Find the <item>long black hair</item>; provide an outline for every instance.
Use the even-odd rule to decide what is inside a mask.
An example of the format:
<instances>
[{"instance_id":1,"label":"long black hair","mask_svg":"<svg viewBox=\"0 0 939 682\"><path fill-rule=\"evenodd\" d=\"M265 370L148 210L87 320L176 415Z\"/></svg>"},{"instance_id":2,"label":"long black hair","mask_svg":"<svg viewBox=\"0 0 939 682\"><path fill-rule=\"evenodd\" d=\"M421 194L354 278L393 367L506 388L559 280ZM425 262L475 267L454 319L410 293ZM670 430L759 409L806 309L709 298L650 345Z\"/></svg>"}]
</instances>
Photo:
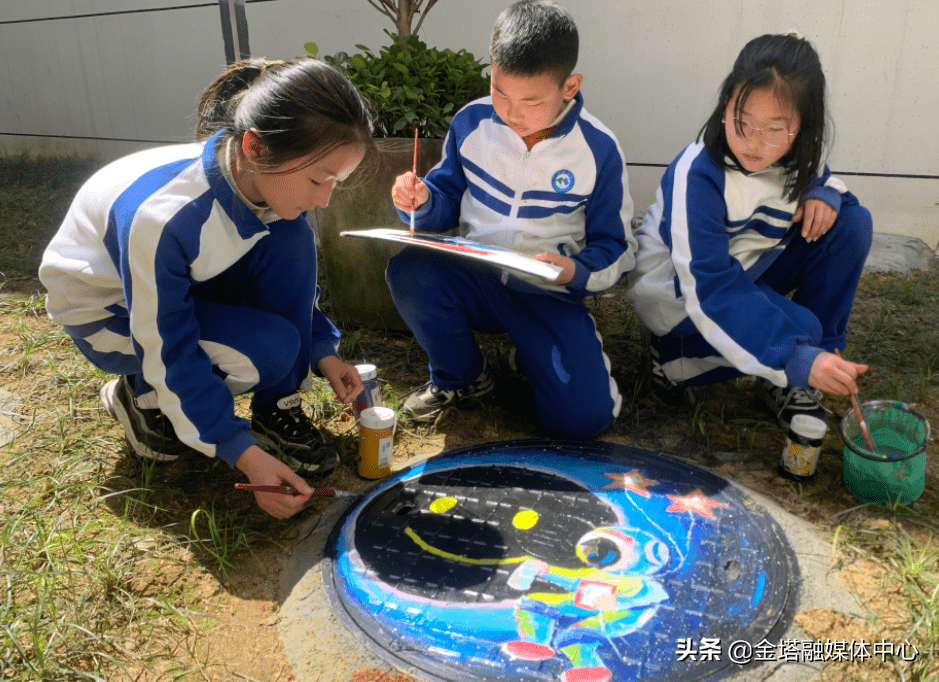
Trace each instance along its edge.
<instances>
[{"instance_id":1,"label":"long black hair","mask_svg":"<svg viewBox=\"0 0 939 682\"><path fill-rule=\"evenodd\" d=\"M348 79L336 68L324 62L307 58L290 61L268 61L262 57L234 63L206 88L199 99L195 137L199 142L224 129L223 142L230 138L240 139L249 130L255 130L264 148L259 162L262 167L273 168L311 154L311 162L346 144L358 144L369 150L374 143L372 137L373 116L368 104Z\"/></svg>"},{"instance_id":2,"label":"long black hair","mask_svg":"<svg viewBox=\"0 0 939 682\"><path fill-rule=\"evenodd\" d=\"M705 145L715 161L724 167L739 168L726 160L730 153L723 121L728 103L737 95L734 117L739 119L752 91L770 88L780 101L789 104L800 116L800 127L789 151L782 161L786 167L785 197L797 202L819 170L826 140L825 79L817 52L807 40L792 32L787 34L768 34L753 39L746 44L735 61L732 71L723 82L716 107L701 131Z\"/></svg>"}]
</instances>

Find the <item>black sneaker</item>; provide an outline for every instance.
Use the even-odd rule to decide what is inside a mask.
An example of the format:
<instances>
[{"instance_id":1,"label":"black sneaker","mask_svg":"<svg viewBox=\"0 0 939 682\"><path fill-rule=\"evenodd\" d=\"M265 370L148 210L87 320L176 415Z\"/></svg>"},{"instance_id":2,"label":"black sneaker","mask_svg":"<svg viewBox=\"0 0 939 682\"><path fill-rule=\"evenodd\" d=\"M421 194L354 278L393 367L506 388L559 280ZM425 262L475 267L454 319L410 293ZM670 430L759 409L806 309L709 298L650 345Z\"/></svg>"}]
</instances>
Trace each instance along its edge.
<instances>
[{"instance_id":1,"label":"black sneaker","mask_svg":"<svg viewBox=\"0 0 939 682\"><path fill-rule=\"evenodd\" d=\"M682 382L674 382L667 377L661 364L659 352L659 338L644 328L640 331L645 350L645 375L647 391L646 398L665 407L681 407L687 405L694 406L699 400L698 390L693 387L687 386Z\"/></svg>"},{"instance_id":2,"label":"black sneaker","mask_svg":"<svg viewBox=\"0 0 939 682\"><path fill-rule=\"evenodd\" d=\"M299 393L295 393L274 401L252 405L253 414L251 427L255 434L279 455L293 470L319 474L325 474L335 469L340 460L338 453L328 444L303 410Z\"/></svg>"},{"instance_id":3,"label":"black sneaker","mask_svg":"<svg viewBox=\"0 0 939 682\"><path fill-rule=\"evenodd\" d=\"M99 394L102 402L108 413L121 424L125 432L125 438L134 454L142 458L162 462L176 461L180 456L194 451L179 440L171 423L159 409L147 409L138 407L136 391L130 377L122 376L109 382L102 387Z\"/></svg>"},{"instance_id":4,"label":"black sneaker","mask_svg":"<svg viewBox=\"0 0 939 682\"><path fill-rule=\"evenodd\" d=\"M776 415L779 425L784 429L788 430L792 417L798 414L802 414L818 418L827 423L828 410L821 404L822 392L817 389L805 389L793 386L785 387L779 387L764 379L756 381L755 391L771 411Z\"/></svg>"},{"instance_id":5,"label":"black sneaker","mask_svg":"<svg viewBox=\"0 0 939 682\"><path fill-rule=\"evenodd\" d=\"M432 422L442 410L448 407L468 403L478 399L492 392L494 388L494 381L488 372L488 363L484 363L483 371L472 383L462 389L452 390L441 389L430 381L414 391L407 399L404 404L404 408L410 421L421 423Z\"/></svg>"}]
</instances>

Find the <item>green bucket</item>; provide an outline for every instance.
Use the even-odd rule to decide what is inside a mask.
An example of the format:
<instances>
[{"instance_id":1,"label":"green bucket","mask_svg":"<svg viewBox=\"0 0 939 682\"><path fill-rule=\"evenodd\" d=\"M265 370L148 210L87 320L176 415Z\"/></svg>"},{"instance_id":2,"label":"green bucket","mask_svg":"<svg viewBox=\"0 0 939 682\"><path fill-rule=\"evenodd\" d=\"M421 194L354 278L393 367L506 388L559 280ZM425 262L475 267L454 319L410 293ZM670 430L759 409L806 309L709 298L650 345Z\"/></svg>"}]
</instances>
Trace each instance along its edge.
<instances>
[{"instance_id":1,"label":"green bucket","mask_svg":"<svg viewBox=\"0 0 939 682\"><path fill-rule=\"evenodd\" d=\"M868 427L876 452L869 451L854 409L847 410L840 423L840 434L845 444L843 472L845 483L851 493L861 501L883 505L909 504L919 498L925 487L926 447L930 437L930 425L925 416L917 410L899 401L876 400L864 403L861 407L862 416Z\"/></svg>"}]
</instances>

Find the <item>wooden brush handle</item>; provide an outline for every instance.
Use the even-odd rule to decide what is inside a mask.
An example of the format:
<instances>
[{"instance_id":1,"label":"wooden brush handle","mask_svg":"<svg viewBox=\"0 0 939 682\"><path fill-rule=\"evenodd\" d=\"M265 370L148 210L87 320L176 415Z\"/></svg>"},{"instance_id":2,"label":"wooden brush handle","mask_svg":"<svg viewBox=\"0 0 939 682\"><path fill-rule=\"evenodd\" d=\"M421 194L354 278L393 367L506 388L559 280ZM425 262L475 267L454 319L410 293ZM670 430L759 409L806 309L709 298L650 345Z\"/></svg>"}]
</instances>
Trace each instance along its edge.
<instances>
[{"instance_id":1,"label":"wooden brush handle","mask_svg":"<svg viewBox=\"0 0 939 682\"><path fill-rule=\"evenodd\" d=\"M867 446L870 452L876 453L876 449L867 425L863 417L857 396L857 394L851 394L850 397L851 403L863 435ZM835 348L835 353L840 359L841 355L839 350Z\"/></svg>"}]
</instances>

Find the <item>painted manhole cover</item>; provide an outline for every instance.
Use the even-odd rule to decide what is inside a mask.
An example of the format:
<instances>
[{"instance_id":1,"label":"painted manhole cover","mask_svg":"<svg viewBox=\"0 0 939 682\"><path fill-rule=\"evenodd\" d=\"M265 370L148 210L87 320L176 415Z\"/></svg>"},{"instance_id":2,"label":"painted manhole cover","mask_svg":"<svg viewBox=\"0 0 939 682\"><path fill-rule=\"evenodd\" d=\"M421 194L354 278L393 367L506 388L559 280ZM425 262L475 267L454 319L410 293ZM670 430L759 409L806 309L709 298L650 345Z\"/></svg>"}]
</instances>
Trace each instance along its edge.
<instances>
[{"instance_id":1,"label":"painted manhole cover","mask_svg":"<svg viewBox=\"0 0 939 682\"><path fill-rule=\"evenodd\" d=\"M323 573L332 605L347 626L362 634L381 658L423 679L456 682L535 680L571 682L716 680L741 669L728 659L726 648L736 641L754 646L776 642L791 622L798 579L798 566L778 524L755 502L717 476L695 466L648 451L602 442L543 441L493 443L441 455L381 481L339 520L328 543Z\"/></svg>"}]
</instances>

